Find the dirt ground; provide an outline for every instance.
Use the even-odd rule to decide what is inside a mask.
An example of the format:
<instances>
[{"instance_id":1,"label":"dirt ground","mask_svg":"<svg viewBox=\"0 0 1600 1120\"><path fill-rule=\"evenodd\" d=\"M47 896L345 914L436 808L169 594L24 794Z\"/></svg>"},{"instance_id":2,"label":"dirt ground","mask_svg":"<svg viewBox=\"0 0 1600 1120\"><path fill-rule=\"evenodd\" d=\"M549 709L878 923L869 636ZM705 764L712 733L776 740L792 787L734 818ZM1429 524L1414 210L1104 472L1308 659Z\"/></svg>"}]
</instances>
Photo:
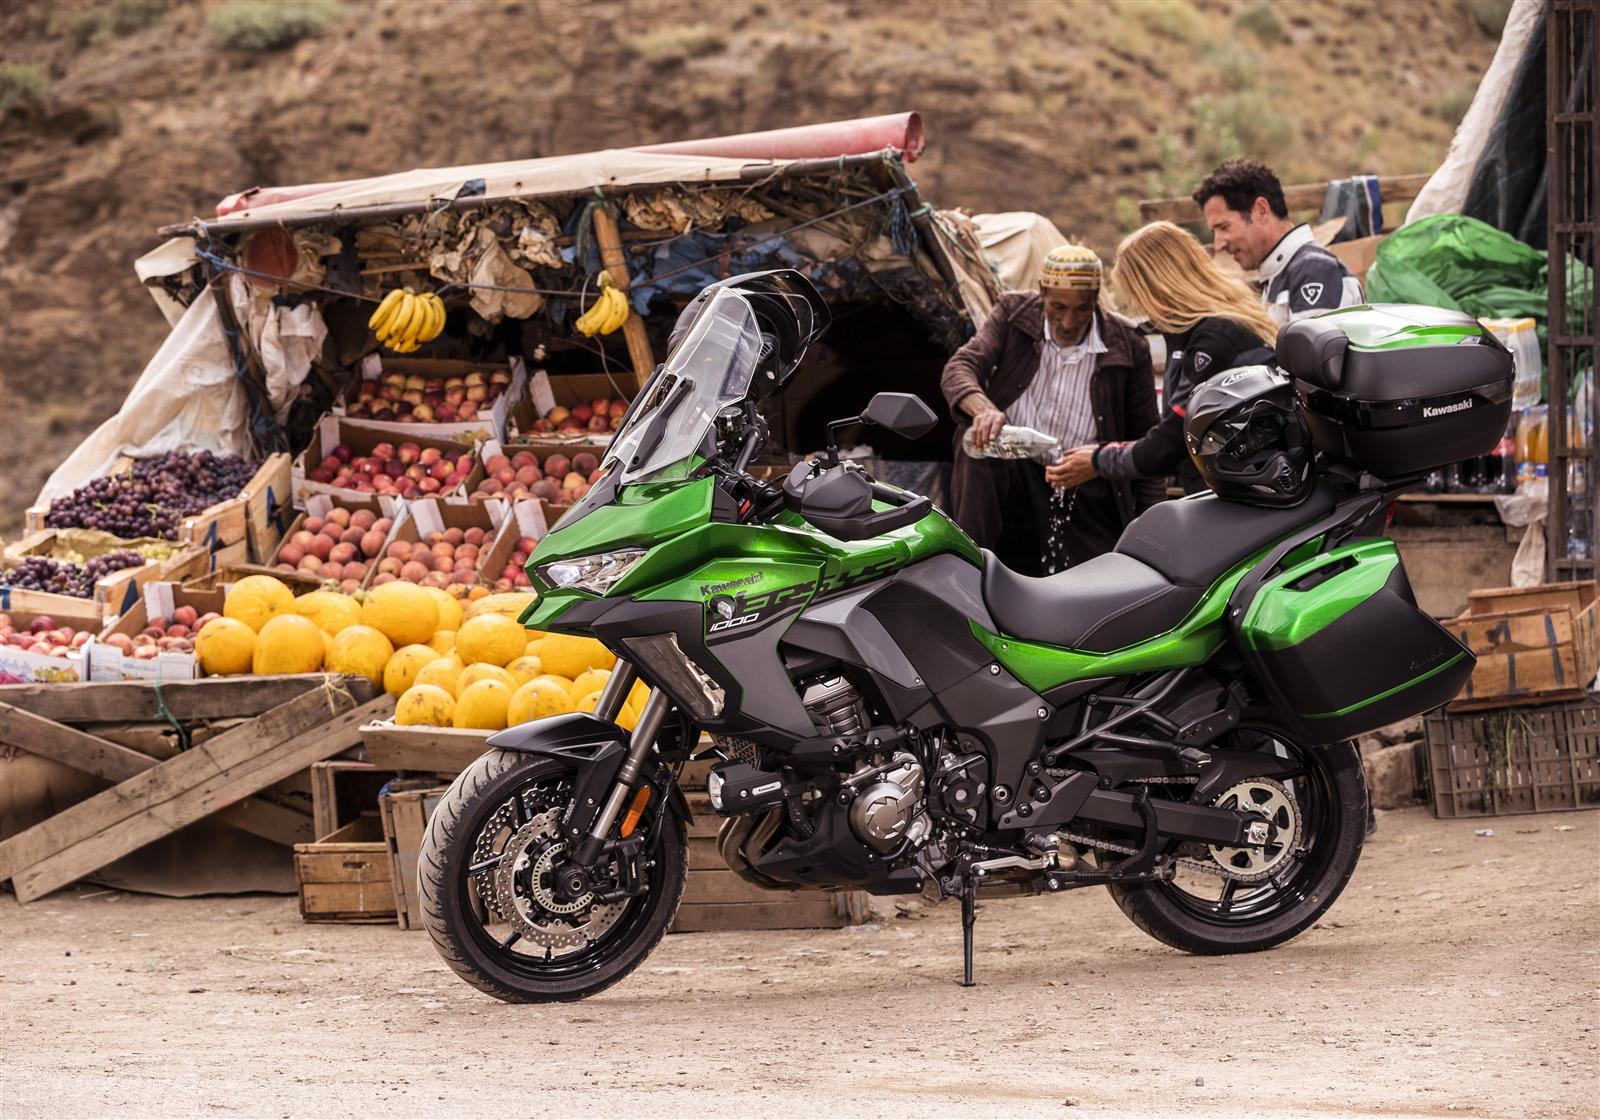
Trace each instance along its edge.
<instances>
[{"instance_id":1,"label":"dirt ground","mask_svg":"<svg viewBox=\"0 0 1600 1120\"><path fill-rule=\"evenodd\" d=\"M586 1004L512 1008L477 994L444 968L424 936L386 927L301 924L293 899L262 896L175 901L79 887L25 907L0 897L0 1021L5 1022L0 1111L6 1117L237 1115L815 1115L1360 1115L1595 1116L1600 1095L1600 812L1449 822L1409 809L1385 814L1347 892L1313 931L1269 954L1200 960L1169 951L1133 928L1098 887L1062 897L996 901L979 916L978 988L959 988L959 913L953 903L844 931L674 935L627 981Z\"/></svg>"}]
</instances>

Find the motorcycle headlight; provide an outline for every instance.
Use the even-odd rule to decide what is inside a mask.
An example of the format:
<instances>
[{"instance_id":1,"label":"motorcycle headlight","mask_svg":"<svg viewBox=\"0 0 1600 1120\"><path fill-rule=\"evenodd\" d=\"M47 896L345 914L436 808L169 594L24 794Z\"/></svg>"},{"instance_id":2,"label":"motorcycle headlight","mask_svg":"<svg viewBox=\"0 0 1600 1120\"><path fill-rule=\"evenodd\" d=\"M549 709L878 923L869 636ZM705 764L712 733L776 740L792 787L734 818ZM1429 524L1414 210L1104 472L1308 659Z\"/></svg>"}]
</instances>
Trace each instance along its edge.
<instances>
[{"instance_id":1,"label":"motorcycle headlight","mask_svg":"<svg viewBox=\"0 0 1600 1120\"><path fill-rule=\"evenodd\" d=\"M647 554L644 549L620 549L614 551L549 563L539 569L542 578L553 587L563 589L575 588L602 595Z\"/></svg>"}]
</instances>

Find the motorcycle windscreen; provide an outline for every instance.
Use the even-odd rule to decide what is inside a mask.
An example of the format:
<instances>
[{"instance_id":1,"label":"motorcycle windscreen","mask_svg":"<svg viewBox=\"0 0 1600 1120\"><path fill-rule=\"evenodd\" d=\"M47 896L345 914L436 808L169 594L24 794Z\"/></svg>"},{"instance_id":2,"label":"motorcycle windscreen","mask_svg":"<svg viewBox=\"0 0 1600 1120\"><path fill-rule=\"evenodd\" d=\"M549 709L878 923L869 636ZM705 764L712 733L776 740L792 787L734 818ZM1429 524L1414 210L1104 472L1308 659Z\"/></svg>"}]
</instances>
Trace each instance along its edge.
<instances>
[{"instance_id":1,"label":"motorcycle windscreen","mask_svg":"<svg viewBox=\"0 0 1600 1120\"><path fill-rule=\"evenodd\" d=\"M1476 659L1456 638L1418 608L1393 542L1381 540L1357 543L1312 558L1266 581L1249 604L1239 629L1248 659L1292 725L1314 741L1329 744L1427 711L1454 698L1470 677Z\"/></svg>"}]
</instances>

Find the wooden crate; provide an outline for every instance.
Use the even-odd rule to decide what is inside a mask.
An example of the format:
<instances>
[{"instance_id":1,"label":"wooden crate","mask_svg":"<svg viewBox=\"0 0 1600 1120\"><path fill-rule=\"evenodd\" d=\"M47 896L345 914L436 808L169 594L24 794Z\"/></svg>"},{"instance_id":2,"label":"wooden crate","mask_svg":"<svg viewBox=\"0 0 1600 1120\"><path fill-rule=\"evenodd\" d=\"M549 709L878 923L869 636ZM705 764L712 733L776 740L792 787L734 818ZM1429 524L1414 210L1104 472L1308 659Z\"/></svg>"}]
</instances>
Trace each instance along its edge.
<instances>
[{"instance_id":1,"label":"wooden crate","mask_svg":"<svg viewBox=\"0 0 1600 1120\"><path fill-rule=\"evenodd\" d=\"M221 590L251 575L267 575L281 582L297 595L316 590L323 586L322 581L302 574L285 572L263 565L240 564L225 565L189 579L181 585L185 591L200 592Z\"/></svg>"},{"instance_id":2,"label":"wooden crate","mask_svg":"<svg viewBox=\"0 0 1600 1120\"><path fill-rule=\"evenodd\" d=\"M276 453L267 458L240 496L245 505L248 558L252 563L265 563L275 554L278 544L287 533L295 514L292 501L292 457L285 453Z\"/></svg>"},{"instance_id":3,"label":"wooden crate","mask_svg":"<svg viewBox=\"0 0 1600 1120\"><path fill-rule=\"evenodd\" d=\"M398 923L402 930L420 930L422 926L418 881L418 863L422 841L429 819L448 788L431 779L403 779L393 783L379 799L379 810L390 862L393 893Z\"/></svg>"},{"instance_id":4,"label":"wooden crate","mask_svg":"<svg viewBox=\"0 0 1600 1120\"><path fill-rule=\"evenodd\" d=\"M1578 581L1527 588L1504 588L1475 591L1469 594L1467 612L1444 625L1478 657L1476 668L1461 696L1450 705L1452 712L1517 703L1541 703L1581 698L1600 667L1600 605L1594 581Z\"/></svg>"},{"instance_id":5,"label":"wooden crate","mask_svg":"<svg viewBox=\"0 0 1600 1120\"><path fill-rule=\"evenodd\" d=\"M394 772L375 767L369 762L346 759L332 759L312 764L308 773L312 802L313 825L317 836L327 835L360 816L377 811L383 787L395 777Z\"/></svg>"},{"instance_id":6,"label":"wooden crate","mask_svg":"<svg viewBox=\"0 0 1600 1120\"><path fill-rule=\"evenodd\" d=\"M772 891L753 885L728 868L718 852L717 839L723 819L715 813L706 794L690 791L685 795L694 818L689 831L689 870L682 901L669 932L827 928L838 928L867 921L867 896L865 892L808 890Z\"/></svg>"},{"instance_id":7,"label":"wooden crate","mask_svg":"<svg viewBox=\"0 0 1600 1120\"><path fill-rule=\"evenodd\" d=\"M1600 701L1587 698L1574 703L1508 707L1462 714L1442 711L1431 712L1424 721L1428 766L1428 781L1434 815L1443 818L1495 816L1521 813L1591 809L1600 804Z\"/></svg>"},{"instance_id":8,"label":"wooden crate","mask_svg":"<svg viewBox=\"0 0 1600 1120\"><path fill-rule=\"evenodd\" d=\"M436 774L453 778L489 749L486 744L491 732L484 730L397 726L389 722L371 723L361 729L363 743L369 761L376 767L386 770Z\"/></svg>"},{"instance_id":9,"label":"wooden crate","mask_svg":"<svg viewBox=\"0 0 1600 1120\"><path fill-rule=\"evenodd\" d=\"M294 845L294 861L302 918L308 922L393 923L397 916L388 853L381 822L375 812L352 821L315 842Z\"/></svg>"}]
</instances>

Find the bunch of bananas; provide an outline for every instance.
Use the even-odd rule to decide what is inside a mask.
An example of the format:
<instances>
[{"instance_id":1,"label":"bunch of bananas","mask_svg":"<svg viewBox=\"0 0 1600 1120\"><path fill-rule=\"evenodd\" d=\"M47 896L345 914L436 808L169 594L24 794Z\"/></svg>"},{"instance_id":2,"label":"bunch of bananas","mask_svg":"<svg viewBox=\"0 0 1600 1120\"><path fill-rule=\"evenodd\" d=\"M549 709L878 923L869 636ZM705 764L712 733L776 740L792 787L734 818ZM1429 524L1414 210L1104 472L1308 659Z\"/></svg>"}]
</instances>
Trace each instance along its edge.
<instances>
[{"instance_id":1,"label":"bunch of bananas","mask_svg":"<svg viewBox=\"0 0 1600 1120\"><path fill-rule=\"evenodd\" d=\"M586 337L592 337L597 334L610 334L622 326L628 317L630 308L626 297L621 290L613 286L608 272L601 271L598 278L600 296L576 322L577 329Z\"/></svg>"},{"instance_id":2,"label":"bunch of bananas","mask_svg":"<svg viewBox=\"0 0 1600 1120\"><path fill-rule=\"evenodd\" d=\"M407 289L395 289L390 291L369 320L369 325L379 340L396 353L410 353L439 335L444 327L446 315L444 305L436 294L429 292L418 295Z\"/></svg>"}]
</instances>

